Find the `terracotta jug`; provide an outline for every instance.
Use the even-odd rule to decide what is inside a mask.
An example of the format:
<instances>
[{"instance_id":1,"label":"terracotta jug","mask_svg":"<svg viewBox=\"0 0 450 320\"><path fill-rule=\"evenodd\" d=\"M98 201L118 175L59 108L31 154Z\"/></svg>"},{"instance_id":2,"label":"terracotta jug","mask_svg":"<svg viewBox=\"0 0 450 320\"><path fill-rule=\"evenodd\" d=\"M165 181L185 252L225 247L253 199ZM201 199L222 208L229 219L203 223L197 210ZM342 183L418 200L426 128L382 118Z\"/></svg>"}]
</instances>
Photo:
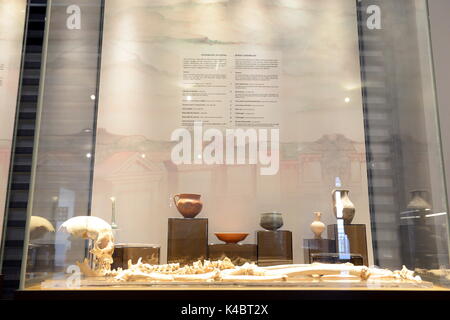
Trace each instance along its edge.
<instances>
[{"instance_id":1,"label":"terracotta jug","mask_svg":"<svg viewBox=\"0 0 450 320\"><path fill-rule=\"evenodd\" d=\"M178 194L173 197L174 202L178 210L183 216L185 218L193 218L199 214L202 209L203 205L200 199L201 195L195 194Z\"/></svg>"},{"instance_id":2,"label":"terracotta jug","mask_svg":"<svg viewBox=\"0 0 450 320\"><path fill-rule=\"evenodd\" d=\"M322 234L325 229L325 225L321 220L321 212L314 212L315 218L315 220L311 223L310 227L315 236L316 239L320 239L322 238Z\"/></svg>"},{"instance_id":3,"label":"terracotta jug","mask_svg":"<svg viewBox=\"0 0 450 320\"><path fill-rule=\"evenodd\" d=\"M355 207L348 195L350 190L341 189L337 189L332 192L333 208L334 214L337 219L343 219L345 224L351 224L352 221L355 215Z\"/></svg>"}]
</instances>

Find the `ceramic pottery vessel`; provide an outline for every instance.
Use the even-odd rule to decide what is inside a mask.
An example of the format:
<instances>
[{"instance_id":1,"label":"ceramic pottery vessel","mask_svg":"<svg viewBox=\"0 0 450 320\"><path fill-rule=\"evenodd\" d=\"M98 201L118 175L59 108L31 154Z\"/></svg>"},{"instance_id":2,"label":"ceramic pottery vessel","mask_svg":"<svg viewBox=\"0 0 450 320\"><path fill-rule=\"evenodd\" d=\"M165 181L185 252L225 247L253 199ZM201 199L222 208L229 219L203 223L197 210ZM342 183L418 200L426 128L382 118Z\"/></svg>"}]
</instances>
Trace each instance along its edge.
<instances>
[{"instance_id":1,"label":"ceramic pottery vessel","mask_svg":"<svg viewBox=\"0 0 450 320\"><path fill-rule=\"evenodd\" d=\"M315 236L316 239L322 239L322 234L325 229L325 225L321 220L321 212L314 212L315 218L315 220L311 223L310 227Z\"/></svg>"},{"instance_id":2,"label":"ceramic pottery vessel","mask_svg":"<svg viewBox=\"0 0 450 320\"><path fill-rule=\"evenodd\" d=\"M431 205L425 198L427 197L427 191L421 190L415 190L410 192L411 195L411 199L407 206L407 210L412 211L424 213L431 210L432 206Z\"/></svg>"},{"instance_id":3,"label":"ceramic pottery vessel","mask_svg":"<svg viewBox=\"0 0 450 320\"><path fill-rule=\"evenodd\" d=\"M337 219L343 219L345 224L350 224L355 216L355 207L348 195L350 190L341 189L333 190L332 196L333 206L333 210L334 214Z\"/></svg>"},{"instance_id":4,"label":"ceramic pottery vessel","mask_svg":"<svg viewBox=\"0 0 450 320\"><path fill-rule=\"evenodd\" d=\"M281 213L273 212L271 213L262 213L261 215L260 226L265 229L271 231L275 231L283 226L283 222L282 215Z\"/></svg>"},{"instance_id":5,"label":"ceramic pottery vessel","mask_svg":"<svg viewBox=\"0 0 450 320\"><path fill-rule=\"evenodd\" d=\"M201 195L195 194L178 194L173 197L174 202L178 210L183 216L185 218L193 218L199 214L202 209L203 205L200 199Z\"/></svg>"},{"instance_id":6,"label":"ceramic pottery vessel","mask_svg":"<svg viewBox=\"0 0 450 320\"><path fill-rule=\"evenodd\" d=\"M248 235L248 233L241 233L221 232L217 232L215 234L218 239L226 243L237 243L244 240Z\"/></svg>"}]
</instances>

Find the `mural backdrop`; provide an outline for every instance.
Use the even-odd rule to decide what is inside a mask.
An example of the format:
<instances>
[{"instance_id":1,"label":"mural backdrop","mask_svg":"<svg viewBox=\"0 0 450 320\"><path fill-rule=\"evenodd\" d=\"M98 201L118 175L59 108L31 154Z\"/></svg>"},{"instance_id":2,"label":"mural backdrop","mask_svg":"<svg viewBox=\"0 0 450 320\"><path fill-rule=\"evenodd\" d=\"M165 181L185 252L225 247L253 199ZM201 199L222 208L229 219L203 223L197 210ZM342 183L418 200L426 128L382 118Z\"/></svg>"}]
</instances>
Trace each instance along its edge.
<instances>
[{"instance_id":1,"label":"mural backdrop","mask_svg":"<svg viewBox=\"0 0 450 320\"><path fill-rule=\"evenodd\" d=\"M159 243L164 263L166 251L167 217L180 217L170 198L177 193L200 193L205 206L199 217L209 217L209 242L218 242L213 232L239 231L251 233L245 242L253 244L255 231L259 229L259 217L262 212L278 211L283 213L284 229L294 231L294 261L303 262L302 239L313 237L309 227L315 211L322 211L325 224L335 223L331 202L331 190L339 183L350 190L350 196L357 209L354 223L370 224L368 203L364 133L355 0L273 0L269 1L253 0L147 0L106 0L104 27L92 205L92 214L111 222L111 197L115 197L119 242ZM184 128L191 132L194 119L222 132L229 128L279 129L279 170L274 175L260 175L260 164L174 164L170 153L176 143L170 140L175 129ZM371 243L370 226L367 242Z\"/></svg>"}]
</instances>

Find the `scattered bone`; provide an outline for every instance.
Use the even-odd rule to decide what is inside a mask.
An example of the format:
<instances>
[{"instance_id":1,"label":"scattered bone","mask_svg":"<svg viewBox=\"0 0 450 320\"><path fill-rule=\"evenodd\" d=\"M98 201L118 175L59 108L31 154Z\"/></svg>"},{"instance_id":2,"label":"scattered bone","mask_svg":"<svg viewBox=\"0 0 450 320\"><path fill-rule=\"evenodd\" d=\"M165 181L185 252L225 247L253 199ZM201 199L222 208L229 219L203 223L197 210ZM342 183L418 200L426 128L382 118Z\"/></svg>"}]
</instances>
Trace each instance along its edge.
<instances>
[{"instance_id":1,"label":"scattered bone","mask_svg":"<svg viewBox=\"0 0 450 320\"><path fill-rule=\"evenodd\" d=\"M125 270L115 277L115 280L120 281L163 281L161 282L169 281L173 281L174 279L172 275L169 275L152 272L153 273L146 273L138 270L134 270L132 271L128 269L126 270Z\"/></svg>"},{"instance_id":2,"label":"scattered bone","mask_svg":"<svg viewBox=\"0 0 450 320\"><path fill-rule=\"evenodd\" d=\"M267 271L255 265L256 264L245 263L244 265L239 267L235 267L235 268L222 271L223 276L224 275L237 275L256 276L264 276L268 275Z\"/></svg>"},{"instance_id":3,"label":"scattered bone","mask_svg":"<svg viewBox=\"0 0 450 320\"><path fill-rule=\"evenodd\" d=\"M173 277L175 281L210 281L214 280L217 276L219 272L217 270L208 273L200 274L187 274L181 275L175 274Z\"/></svg>"},{"instance_id":4,"label":"scattered bone","mask_svg":"<svg viewBox=\"0 0 450 320\"><path fill-rule=\"evenodd\" d=\"M136 281L155 280L155 275L162 275L168 277L162 277L163 281L212 281L217 278L219 273L223 270L234 268L234 266L228 258L221 261L210 261L208 260L195 262L191 265L182 267L178 264L154 265L146 264L142 263L142 258L140 258L136 264L132 264L131 259L128 263L128 269L119 271L114 270L109 274L115 276L115 280L120 281ZM143 275L150 274L153 276L147 278Z\"/></svg>"},{"instance_id":5,"label":"scattered bone","mask_svg":"<svg viewBox=\"0 0 450 320\"><path fill-rule=\"evenodd\" d=\"M350 275L357 276L364 280L368 278L368 268L364 266L355 266L351 264L318 264L314 263L314 264L304 266L304 267L289 268L273 270L267 271L267 274L283 274L289 277L287 278L302 276L310 276L317 275L321 276L326 275L337 275L345 273Z\"/></svg>"},{"instance_id":6,"label":"scattered bone","mask_svg":"<svg viewBox=\"0 0 450 320\"><path fill-rule=\"evenodd\" d=\"M394 271L394 274L398 275L402 278L401 279L413 281L421 281L421 280L420 276L414 276L414 271L412 271L406 268L407 267L403 265L402 270L398 271Z\"/></svg>"},{"instance_id":7,"label":"scattered bone","mask_svg":"<svg viewBox=\"0 0 450 320\"><path fill-rule=\"evenodd\" d=\"M84 259L82 263L78 262L76 262L77 266L80 268L80 272L86 276L91 277L95 277L104 275L98 272L97 272L90 267L87 259Z\"/></svg>"},{"instance_id":8,"label":"scattered bone","mask_svg":"<svg viewBox=\"0 0 450 320\"><path fill-rule=\"evenodd\" d=\"M286 264L282 265L278 265L270 266L261 267L262 269L269 270L271 270L286 269L291 268L308 267L312 265L310 264Z\"/></svg>"}]
</instances>

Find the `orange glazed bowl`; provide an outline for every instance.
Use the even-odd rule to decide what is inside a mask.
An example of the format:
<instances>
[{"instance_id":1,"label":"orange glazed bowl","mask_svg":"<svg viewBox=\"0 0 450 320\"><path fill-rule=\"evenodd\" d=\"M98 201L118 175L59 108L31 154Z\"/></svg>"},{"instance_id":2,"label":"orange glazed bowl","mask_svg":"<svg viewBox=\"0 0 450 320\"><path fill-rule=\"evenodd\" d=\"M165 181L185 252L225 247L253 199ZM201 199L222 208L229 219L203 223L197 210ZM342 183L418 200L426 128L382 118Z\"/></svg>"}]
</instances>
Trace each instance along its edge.
<instances>
[{"instance_id":1,"label":"orange glazed bowl","mask_svg":"<svg viewBox=\"0 0 450 320\"><path fill-rule=\"evenodd\" d=\"M221 232L219 233L215 233L216 237L220 240L226 243L237 243L244 240L248 235L248 233L239 233L225 232Z\"/></svg>"}]
</instances>

